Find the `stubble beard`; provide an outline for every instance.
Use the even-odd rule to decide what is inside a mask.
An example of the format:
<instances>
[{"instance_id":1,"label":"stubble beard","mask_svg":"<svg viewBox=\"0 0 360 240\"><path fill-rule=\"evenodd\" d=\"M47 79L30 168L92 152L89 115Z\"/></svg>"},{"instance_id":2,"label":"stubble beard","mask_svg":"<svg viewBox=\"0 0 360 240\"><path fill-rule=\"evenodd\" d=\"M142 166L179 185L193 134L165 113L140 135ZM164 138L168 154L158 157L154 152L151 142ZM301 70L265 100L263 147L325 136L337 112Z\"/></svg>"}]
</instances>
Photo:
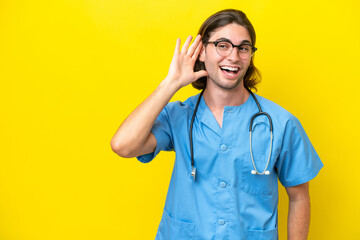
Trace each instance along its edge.
<instances>
[{"instance_id":1,"label":"stubble beard","mask_svg":"<svg viewBox=\"0 0 360 240\"><path fill-rule=\"evenodd\" d=\"M241 83L242 83L244 76L240 76L235 82L234 84L230 85L222 84L221 81L214 80L211 76L208 76L208 80L209 78L210 80L211 81L220 88L226 90L230 90L234 89Z\"/></svg>"}]
</instances>

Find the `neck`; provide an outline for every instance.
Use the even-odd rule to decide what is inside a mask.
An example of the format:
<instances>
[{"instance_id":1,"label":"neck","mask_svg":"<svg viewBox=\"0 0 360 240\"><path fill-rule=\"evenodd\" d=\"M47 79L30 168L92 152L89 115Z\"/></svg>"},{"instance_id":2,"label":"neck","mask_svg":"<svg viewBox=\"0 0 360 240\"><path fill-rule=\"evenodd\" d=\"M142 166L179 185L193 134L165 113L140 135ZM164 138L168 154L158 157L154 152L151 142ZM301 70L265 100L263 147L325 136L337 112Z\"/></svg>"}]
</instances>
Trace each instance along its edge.
<instances>
[{"instance_id":1,"label":"neck","mask_svg":"<svg viewBox=\"0 0 360 240\"><path fill-rule=\"evenodd\" d=\"M223 112L224 107L227 106L237 106L241 105L246 102L250 94L245 88L243 84L243 82L241 82L236 88L232 89L224 89L217 87L219 86L214 86L214 84L207 84L207 86L204 92L203 96L205 101L212 112Z\"/></svg>"}]
</instances>

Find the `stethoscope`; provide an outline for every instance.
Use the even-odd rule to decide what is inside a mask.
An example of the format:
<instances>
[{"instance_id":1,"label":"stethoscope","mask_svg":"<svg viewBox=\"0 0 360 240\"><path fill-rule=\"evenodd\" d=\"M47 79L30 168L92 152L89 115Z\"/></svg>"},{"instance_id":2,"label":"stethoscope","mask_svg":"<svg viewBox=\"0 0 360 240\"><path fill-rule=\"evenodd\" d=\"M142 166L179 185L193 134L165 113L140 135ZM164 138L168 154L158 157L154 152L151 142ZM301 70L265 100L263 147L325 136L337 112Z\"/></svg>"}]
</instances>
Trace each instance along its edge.
<instances>
[{"instance_id":1,"label":"stethoscope","mask_svg":"<svg viewBox=\"0 0 360 240\"><path fill-rule=\"evenodd\" d=\"M263 112L261 107L257 99L250 89L246 88L247 90L251 95L255 101L258 108L259 112L253 115L250 122L249 130L250 152L252 162L254 170L251 170L251 174L256 175L256 174L261 175L269 175L271 171L267 170L269 164L272 151L273 133L273 129L272 120L269 114L265 112ZM259 173L257 169L254 160L252 149L252 139L253 123L256 117L261 116L259 115L264 115L268 118L270 125L270 149L266 166L263 172ZM190 142L191 160L191 165L192 169L191 171L191 175L193 178L193 180L195 180L196 172L196 167L194 167L193 141L192 136L192 132L193 124L199 104L202 96L205 89L202 91L199 96L191 119L189 135Z\"/></svg>"}]
</instances>

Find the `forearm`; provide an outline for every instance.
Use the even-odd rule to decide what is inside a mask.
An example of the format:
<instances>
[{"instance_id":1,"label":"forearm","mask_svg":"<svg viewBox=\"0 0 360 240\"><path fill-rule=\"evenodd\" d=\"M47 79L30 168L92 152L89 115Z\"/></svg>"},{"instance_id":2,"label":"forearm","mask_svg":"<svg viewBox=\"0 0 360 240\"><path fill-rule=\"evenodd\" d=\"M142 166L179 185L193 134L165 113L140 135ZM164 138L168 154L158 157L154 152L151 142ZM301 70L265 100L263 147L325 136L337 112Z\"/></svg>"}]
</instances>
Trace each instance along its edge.
<instances>
[{"instance_id":1,"label":"forearm","mask_svg":"<svg viewBox=\"0 0 360 240\"><path fill-rule=\"evenodd\" d=\"M310 220L310 198L305 198L303 199L291 200L289 201L288 224L288 240L306 240L308 235Z\"/></svg>"},{"instance_id":2,"label":"forearm","mask_svg":"<svg viewBox=\"0 0 360 240\"><path fill-rule=\"evenodd\" d=\"M152 127L159 114L179 88L178 83L171 79L165 79L160 84L148 98L143 102L124 120L111 140L111 145L114 151L120 155L129 156L136 155L136 153L144 144L149 136ZM118 153L122 152L122 154Z\"/></svg>"},{"instance_id":3,"label":"forearm","mask_svg":"<svg viewBox=\"0 0 360 240\"><path fill-rule=\"evenodd\" d=\"M201 70L194 73L194 65L202 47L201 38L199 34L191 46L190 45L192 38L191 36L188 37L183 47L180 52L180 39L177 39L175 50L172 61L170 65L169 71L167 76L150 96L131 113L120 126L111 141L111 146L114 152L123 157L133 157L148 153L154 150L157 144L156 140L152 134L150 134L151 129L156 119L174 94L181 88L197 80L198 79L207 75L207 71Z\"/></svg>"}]
</instances>

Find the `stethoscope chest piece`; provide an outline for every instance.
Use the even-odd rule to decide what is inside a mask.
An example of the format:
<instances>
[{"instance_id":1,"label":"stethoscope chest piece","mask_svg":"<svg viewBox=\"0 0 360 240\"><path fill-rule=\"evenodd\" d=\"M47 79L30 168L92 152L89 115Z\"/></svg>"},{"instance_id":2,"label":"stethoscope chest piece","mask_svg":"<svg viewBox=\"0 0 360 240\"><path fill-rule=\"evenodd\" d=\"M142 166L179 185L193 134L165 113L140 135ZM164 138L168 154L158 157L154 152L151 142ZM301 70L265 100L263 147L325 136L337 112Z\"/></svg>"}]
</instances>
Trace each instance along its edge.
<instances>
[{"instance_id":1,"label":"stethoscope chest piece","mask_svg":"<svg viewBox=\"0 0 360 240\"><path fill-rule=\"evenodd\" d=\"M194 181L195 181L196 173L196 167L192 167L191 175Z\"/></svg>"}]
</instances>

